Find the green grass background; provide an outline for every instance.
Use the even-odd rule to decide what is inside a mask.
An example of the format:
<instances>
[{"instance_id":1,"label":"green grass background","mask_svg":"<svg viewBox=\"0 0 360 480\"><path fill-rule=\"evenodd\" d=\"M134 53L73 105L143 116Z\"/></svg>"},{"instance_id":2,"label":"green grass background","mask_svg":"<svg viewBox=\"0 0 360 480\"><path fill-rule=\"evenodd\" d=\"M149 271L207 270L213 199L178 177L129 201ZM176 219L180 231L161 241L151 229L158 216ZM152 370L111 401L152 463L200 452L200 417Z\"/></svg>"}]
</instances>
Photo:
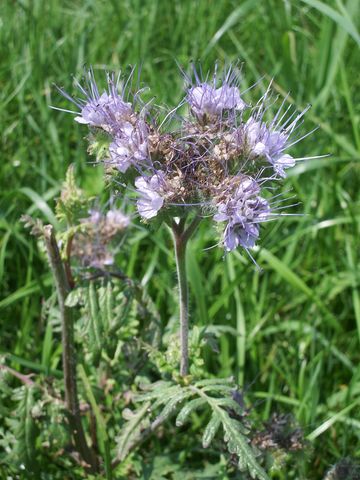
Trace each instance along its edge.
<instances>
[{"instance_id":1,"label":"green grass background","mask_svg":"<svg viewBox=\"0 0 360 480\"><path fill-rule=\"evenodd\" d=\"M0 133L1 140L0 255L1 301L0 352L15 355L14 364L24 371L54 366L59 360L59 338L46 324L41 313L41 300L49 294L50 276L36 246L18 220L26 212L53 222L53 205L68 165L73 162L84 187L93 192L101 189L100 172L87 164L85 129L73 122L72 116L49 109L49 104L66 106L53 87L54 82L73 92L71 74L80 75L83 64L92 64L100 78L103 69L115 70L133 63L142 65L142 82L149 84L159 100L171 104L181 98L182 80L174 60L186 66L191 59L202 61L205 71L216 61L240 60L244 62L244 88L265 75L257 93L264 90L271 76L280 97L290 92L292 101L299 107L313 103L304 126L309 130L318 124L321 128L293 150L299 157L331 153L331 157L299 164L291 173L284 189L292 188L301 203L297 209L307 215L287 218L266 228L255 258L264 271L258 273L249 259L239 251L223 259L220 249L202 251L216 238L206 225L192 242L189 257L193 322L226 327L220 339L220 354L207 356L208 367L220 377L236 373L240 384L248 387L260 418L267 419L272 411L291 412L300 422L313 448L301 471L305 478L321 478L330 466L345 455L360 460L360 293L359 289L360 151L359 115L360 65L359 0L298 1L266 0L110 0L3 0L0 5ZM168 233L160 231L154 236L134 235L127 271L147 283L165 323L176 307L174 295L175 272Z\"/></svg>"}]
</instances>

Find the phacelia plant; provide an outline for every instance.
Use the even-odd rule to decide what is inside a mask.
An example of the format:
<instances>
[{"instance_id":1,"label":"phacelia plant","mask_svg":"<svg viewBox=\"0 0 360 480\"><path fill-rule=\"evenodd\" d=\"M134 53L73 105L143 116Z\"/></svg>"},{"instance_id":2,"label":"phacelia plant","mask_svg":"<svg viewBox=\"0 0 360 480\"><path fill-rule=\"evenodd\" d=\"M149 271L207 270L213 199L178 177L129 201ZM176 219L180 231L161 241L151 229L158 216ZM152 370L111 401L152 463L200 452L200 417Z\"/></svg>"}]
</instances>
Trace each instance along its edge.
<instances>
[{"instance_id":1,"label":"phacelia plant","mask_svg":"<svg viewBox=\"0 0 360 480\"><path fill-rule=\"evenodd\" d=\"M249 254L259 238L261 225L284 214L281 193L273 193L286 175L287 169L295 165L297 159L289 154L290 147L309 134L299 135L299 127L308 108L299 113L284 101L274 116L269 113L273 102L270 85L263 96L254 104L247 101L240 87L240 76L236 65L228 68L220 75L216 67L214 73L203 78L193 64L190 76L183 72L185 83L185 96L174 109L156 108L153 103L142 100L143 89L131 92L132 76L126 81L119 76L107 74L107 89L100 91L97 86L92 69L86 71L83 83L75 82L82 98L73 98L60 89L64 96L75 104L78 109L74 120L89 127L89 151L96 154L98 160L105 164L107 177L118 186L124 186L126 194L136 199L137 212L145 223L162 222L168 225L173 232L179 287L181 355L180 374L185 377L189 372L188 345L188 298L185 255L187 242L202 220L210 218L222 233L220 243L227 253L241 247Z\"/></svg>"},{"instance_id":2,"label":"phacelia plant","mask_svg":"<svg viewBox=\"0 0 360 480\"><path fill-rule=\"evenodd\" d=\"M69 168L55 208L54 225L44 225L28 216L22 218L32 230L48 260L56 293L43 305L49 320L52 315L61 338L62 369L47 360L49 348L43 351L45 376L37 379L16 372L0 359L0 395L8 391L9 377L16 377L23 384L6 404L6 415L12 419L5 439L0 431L0 444L7 446L2 457L11 473L18 467L36 475L42 472L43 457L50 458L54 468L69 469L76 479L93 475L110 480L114 478L138 478L140 464L147 463L147 450L138 453L138 447L147 441L152 448L166 423L174 416L176 427L186 427L194 414L201 413L193 429L197 437L199 425L203 426L202 445L208 449L222 431L219 452L228 451L228 461L220 468L247 472L253 479L268 480L269 449L282 459L306 446L301 431L285 418L277 415L259 431L254 430L239 387L233 378L210 378L201 354L205 344L217 349L211 332L196 325L189 329L186 246L201 222L211 222L219 238L214 242L227 253L240 248L253 260L251 250L258 242L263 224L285 215L286 199L279 188L288 171L298 160L291 155L291 147L310 133L302 135L298 131L308 108L299 113L284 100L275 114L271 114L275 100L270 85L258 101L252 102L240 85L240 74L236 64L220 74L217 68L205 78L193 65L190 74L183 72L185 91L180 104L170 109L155 105L145 89L134 88L134 69L129 79L107 73L105 90L98 89L92 68L85 72L83 82L76 82L80 98L59 91L76 106L75 121L87 127L89 150L104 167L107 190L94 199L77 186L73 167ZM180 334L170 329L163 335L161 318L143 282L127 276L128 233L138 217L144 225L166 226L173 235L179 290ZM52 335L52 325L46 332L47 343ZM214 468L207 458L205 464ZM49 382L48 373L55 375ZM153 478L164 476L162 471Z\"/></svg>"}]
</instances>

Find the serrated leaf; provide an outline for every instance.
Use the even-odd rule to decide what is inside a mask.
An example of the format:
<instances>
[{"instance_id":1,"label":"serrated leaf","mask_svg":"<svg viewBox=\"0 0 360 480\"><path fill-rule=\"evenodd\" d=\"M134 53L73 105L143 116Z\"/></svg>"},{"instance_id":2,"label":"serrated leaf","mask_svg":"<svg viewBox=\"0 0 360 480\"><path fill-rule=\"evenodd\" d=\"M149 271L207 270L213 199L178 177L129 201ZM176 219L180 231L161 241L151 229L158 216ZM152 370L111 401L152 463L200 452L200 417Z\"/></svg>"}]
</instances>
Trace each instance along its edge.
<instances>
[{"instance_id":1,"label":"serrated leaf","mask_svg":"<svg viewBox=\"0 0 360 480\"><path fill-rule=\"evenodd\" d=\"M35 405L35 392L37 388L35 385L30 387L24 386L15 390L13 396L13 400L18 401L18 404L13 421L9 424L17 440L13 452L11 452L12 460L15 465L24 464L29 471L33 472L37 469L36 454L36 439L38 432L32 413L32 411Z\"/></svg>"},{"instance_id":2,"label":"serrated leaf","mask_svg":"<svg viewBox=\"0 0 360 480\"><path fill-rule=\"evenodd\" d=\"M185 389L181 389L178 394L173 397L168 403L166 403L163 409L159 415L155 420L153 423L154 428L155 428L157 424L161 423L169 417L171 416L175 409L178 403L180 403L190 396L193 393Z\"/></svg>"},{"instance_id":3,"label":"serrated leaf","mask_svg":"<svg viewBox=\"0 0 360 480\"><path fill-rule=\"evenodd\" d=\"M153 409L155 409L161 406L166 404L170 401L171 401L175 398L180 397L186 393L185 389L184 391L180 386L177 386L176 388L165 391L160 395L159 394L157 399L153 405Z\"/></svg>"},{"instance_id":4,"label":"serrated leaf","mask_svg":"<svg viewBox=\"0 0 360 480\"><path fill-rule=\"evenodd\" d=\"M225 410L219 409L221 420L224 430L224 436L229 452L237 455L239 463L239 469L242 471L247 470L253 478L257 478L259 480L270 480L266 473L256 460L254 452L250 446L247 438L242 433L237 420L231 419Z\"/></svg>"},{"instance_id":5,"label":"serrated leaf","mask_svg":"<svg viewBox=\"0 0 360 480\"><path fill-rule=\"evenodd\" d=\"M202 391L205 392L222 392L228 394L234 391L234 387L233 385L215 384L214 385L210 385L202 387Z\"/></svg>"},{"instance_id":6,"label":"serrated leaf","mask_svg":"<svg viewBox=\"0 0 360 480\"><path fill-rule=\"evenodd\" d=\"M151 385L147 394L142 396L148 400L155 400L152 409L164 404L163 410L150 427L155 428L165 420L172 415L178 403L184 402L194 395L199 397L188 401L181 409L176 420L177 427L183 425L194 410L206 404L212 409L211 419L205 429L202 440L204 448L209 446L221 424L224 431L224 438L229 452L234 454L238 457L239 469L248 472L250 476L259 480L269 480L267 474L257 462L255 449L249 444L248 431L239 418L232 418L227 410L232 411L241 416L244 412L243 407L236 402L229 393L237 388L232 379L208 379L186 386L175 385L168 382L160 382L156 385ZM225 392L224 398L218 395Z\"/></svg>"},{"instance_id":7,"label":"serrated leaf","mask_svg":"<svg viewBox=\"0 0 360 480\"><path fill-rule=\"evenodd\" d=\"M175 422L177 427L181 427L188 419L192 412L206 403L206 400L202 398L198 398L193 400L192 400L185 405L180 411L177 417Z\"/></svg>"},{"instance_id":8,"label":"serrated leaf","mask_svg":"<svg viewBox=\"0 0 360 480\"><path fill-rule=\"evenodd\" d=\"M228 378L220 379L216 378L199 380L200 381L195 382L194 386L199 388L207 386L215 385L219 385L232 384L234 389L236 388L236 385L234 385L234 380L233 376Z\"/></svg>"},{"instance_id":9,"label":"serrated leaf","mask_svg":"<svg viewBox=\"0 0 360 480\"><path fill-rule=\"evenodd\" d=\"M149 405L149 403L145 403L139 410L129 413L128 411L125 415L127 418L127 422L123 427L121 431L121 435L117 439L117 454L116 458L121 461L125 459L127 455L132 448L139 440L141 436L142 431L149 426L150 422L147 416Z\"/></svg>"},{"instance_id":10,"label":"serrated leaf","mask_svg":"<svg viewBox=\"0 0 360 480\"><path fill-rule=\"evenodd\" d=\"M238 467L241 472L246 472L247 470L247 463L246 459L243 455L241 450L236 453L238 461ZM251 478L254 478L252 473L250 471Z\"/></svg>"},{"instance_id":11,"label":"serrated leaf","mask_svg":"<svg viewBox=\"0 0 360 480\"><path fill-rule=\"evenodd\" d=\"M240 416L244 414L244 408L231 398L221 398L217 399L217 405L223 408L229 409L231 410Z\"/></svg>"},{"instance_id":12,"label":"serrated leaf","mask_svg":"<svg viewBox=\"0 0 360 480\"><path fill-rule=\"evenodd\" d=\"M202 442L203 448L207 448L211 443L217 432L221 424L221 419L217 413L213 412L212 416L209 422L206 427L202 438Z\"/></svg>"},{"instance_id":13,"label":"serrated leaf","mask_svg":"<svg viewBox=\"0 0 360 480\"><path fill-rule=\"evenodd\" d=\"M144 392L152 392L156 390L156 392L159 388L175 386L173 385L175 384L169 381L159 380L158 381L148 384L150 383L139 383L139 388Z\"/></svg>"},{"instance_id":14,"label":"serrated leaf","mask_svg":"<svg viewBox=\"0 0 360 480\"><path fill-rule=\"evenodd\" d=\"M148 401L160 399L164 399L166 402L166 398L178 392L181 388L180 386L162 382L157 382L157 386L156 390L152 389L146 393L141 394L136 397L136 401Z\"/></svg>"}]
</instances>

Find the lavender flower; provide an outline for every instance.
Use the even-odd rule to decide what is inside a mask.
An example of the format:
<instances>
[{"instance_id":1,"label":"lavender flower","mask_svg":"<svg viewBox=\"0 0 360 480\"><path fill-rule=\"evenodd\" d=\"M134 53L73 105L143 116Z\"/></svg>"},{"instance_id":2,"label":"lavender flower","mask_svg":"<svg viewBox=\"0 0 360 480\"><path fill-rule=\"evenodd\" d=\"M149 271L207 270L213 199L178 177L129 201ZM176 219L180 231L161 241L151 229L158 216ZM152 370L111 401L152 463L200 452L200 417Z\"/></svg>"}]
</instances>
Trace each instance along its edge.
<instances>
[{"instance_id":1,"label":"lavender flower","mask_svg":"<svg viewBox=\"0 0 360 480\"><path fill-rule=\"evenodd\" d=\"M107 74L107 91L100 93L95 81L93 71L89 70L85 75L85 88L77 81L77 86L86 99L75 99L60 89L61 93L80 108L80 115L75 117L75 121L93 127L101 128L110 135L111 141L108 147L108 158L107 163L124 174L130 166L138 166L148 158L148 145L149 127L143 117L144 111L141 115L136 113L132 104L124 100L124 92L120 88L120 79L115 80L114 74ZM91 144L92 152L96 153L98 144L96 140ZM104 158L102 151L100 158ZM103 141L98 146L102 147Z\"/></svg>"},{"instance_id":2,"label":"lavender flower","mask_svg":"<svg viewBox=\"0 0 360 480\"><path fill-rule=\"evenodd\" d=\"M131 103L126 103L115 93L114 95L110 95L105 92L99 97L89 98L86 104L82 107L80 116L76 116L74 120L79 123L101 128L110 133L111 132L116 131L117 125L123 121L123 119L131 115Z\"/></svg>"},{"instance_id":3,"label":"lavender flower","mask_svg":"<svg viewBox=\"0 0 360 480\"><path fill-rule=\"evenodd\" d=\"M164 199L162 195L165 181L163 172L159 172L151 177L138 177L135 181L135 186L140 197L137 203L138 213L145 219L149 219L156 216L158 212L162 207L164 203Z\"/></svg>"},{"instance_id":4,"label":"lavender flower","mask_svg":"<svg viewBox=\"0 0 360 480\"><path fill-rule=\"evenodd\" d=\"M108 239L129 226L130 220L128 216L124 214L121 210L117 209L111 209L107 211L106 215L102 214L99 210L94 209L89 211L90 216L82 220L82 223L87 224L92 228L102 235Z\"/></svg>"},{"instance_id":5,"label":"lavender flower","mask_svg":"<svg viewBox=\"0 0 360 480\"><path fill-rule=\"evenodd\" d=\"M115 209L111 209L104 215L98 210L94 209L89 212L90 216L86 218L82 219L82 227L80 231L75 234L72 247L72 256L78 259L83 267L103 268L104 266L108 266L114 264L114 250L112 247L112 241L115 237L124 232L130 223L130 219L121 210Z\"/></svg>"},{"instance_id":6,"label":"lavender flower","mask_svg":"<svg viewBox=\"0 0 360 480\"><path fill-rule=\"evenodd\" d=\"M129 122L124 123L121 129L112 142L109 147L110 160L109 163L117 168L120 172L125 173L130 166L134 165L138 165L145 161L149 156L148 149L148 144L147 140L148 136L148 128L145 122L140 119L134 125Z\"/></svg>"},{"instance_id":7,"label":"lavender flower","mask_svg":"<svg viewBox=\"0 0 360 480\"><path fill-rule=\"evenodd\" d=\"M193 75L195 79L195 85L193 85L192 78L183 72L187 82L190 86L187 90L186 100L189 105L192 112L198 119L202 121L209 118L219 120L224 112L235 111L241 111L245 109L246 103L242 100L238 86L238 76L235 67L228 68L220 82L218 82L217 73L217 65L211 79L211 83L207 80L203 80L196 70L195 65L192 65Z\"/></svg>"},{"instance_id":8,"label":"lavender flower","mask_svg":"<svg viewBox=\"0 0 360 480\"><path fill-rule=\"evenodd\" d=\"M115 209L111 209L113 210L109 210L106 214L106 228L108 229L115 230L115 232L123 230L130 225L130 220L128 216L124 214L121 210Z\"/></svg>"},{"instance_id":9,"label":"lavender flower","mask_svg":"<svg viewBox=\"0 0 360 480\"><path fill-rule=\"evenodd\" d=\"M75 121L79 123L94 127L100 128L111 134L116 133L122 125L124 121L128 120L133 114L132 105L124 100L123 93L119 91L119 76L115 82L114 74L107 74L107 90L100 93L95 80L93 70L91 69L85 72L85 86L82 86L80 82L76 81L76 86L80 91L84 98L74 98L67 94L63 89L58 89L63 95L80 109L80 114L75 117Z\"/></svg>"},{"instance_id":10,"label":"lavender flower","mask_svg":"<svg viewBox=\"0 0 360 480\"><path fill-rule=\"evenodd\" d=\"M295 161L293 157L284 153L288 145L289 133L285 130L281 131L277 131L267 127L265 123L254 119L251 116L243 127L245 137L244 142L251 158L258 157L265 157L269 163L273 166L275 173L283 177L287 176L284 169L295 166Z\"/></svg>"},{"instance_id":11,"label":"lavender flower","mask_svg":"<svg viewBox=\"0 0 360 480\"><path fill-rule=\"evenodd\" d=\"M281 207L270 208L283 200L277 200L271 204L261 195L265 182L271 182L285 176L285 170L294 165L296 159L284 152L304 137L289 141L306 110L294 118L295 112L284 120L289 110L279 114L286 100L271 122L265 123L264 118L269 115L269 108L266 101L270 91L270 87L251 111L249 119L245 122L243 112L247 106L241 97L236 69L230 68L218 83L216 68L211 80L201 78L193 67L195 82L185 74L187 81L186 98L191 113L182 118L178 111L184 102L164 113L163 108L154 114L149 122L150 113L146 105L147 115L136 113L134 108L119 93L112 76L108 80L108 91L100 95L91 74L87 91L78 85L85 96L86 101L76 101L65 95L77 104L82 113L75 120L93 127L99 127L106 131L111 138L110 144L98 142L102 150L94 143L92 150L100 158L105 158L123 174L132 166L140 174L135 179L135 191L138 195L137 208L139 215L146 220L150 220L158 215L161 209L161 217L171 227L174 241L179 290L180 350L180 375L186 377L189 372L189 354L188 341L189 325L186 265L186 245L201 221L209 212L209 206L217 210L212 219L216 222L224 222L223 243L226 250L231 251L240 246L247 251L254 246L259 236L261 223L270 220ZM100 234L100 253L89 257L93 265L112 262L111 255L104 255L104 243ZM262 159L268 160L276 174L267 175ZM133 175L126 175L124 186L134 191L132 184ZM107 229L102 227L104 236L109 235ZM116 216L105 221L114 222ZM115 168L109 171L115 176Z\"/></svg>"},{"instance_id":12,"label":"lavender flower","mask_svg":"<svg viewBox=\"0 0 360 480\"><path fill-rule=\"evenodd\" d=\"M230 192L225 199L217 204L218 213L213 216L214 220L218 222L228 221L224 234L224 244L227 251L235 250L239 245L245 248L253 248L259 235L259 224L267 219L270 212L270 208L268 203L263 197L259 196L260 191L260 187L256 181L249 177L242 177L234 192Z\"/></svg>"},{"instance_id":13,"label":"lavender flower","mask_svg":"<svg viewBox=\"0 0 360 480\"><path fill-rule=\"evenodd\" d=\"M218 88L215 88L206 83L203 83L198 86L190 88L187 95L187 100L193 113L199 117L202 117L206 115L210 116L218 116L222 114L224 110L243 110L246 106L245 102L241 99L239 89L236 87L225 84Z\"/></svg>"},{"instance_id":14,"label":"lavender flower","mask_svg":"<svg viewBox=\"0 0 360 480\"><path fill-rule=\"evenodd\" d=\"M82 220L82 223L89 223L93 225L97 225L101 220L102 219L102 215L100 211L98 210L93 209L89 211L90 215L89 217Z\"/></svg>"}]
</instances>

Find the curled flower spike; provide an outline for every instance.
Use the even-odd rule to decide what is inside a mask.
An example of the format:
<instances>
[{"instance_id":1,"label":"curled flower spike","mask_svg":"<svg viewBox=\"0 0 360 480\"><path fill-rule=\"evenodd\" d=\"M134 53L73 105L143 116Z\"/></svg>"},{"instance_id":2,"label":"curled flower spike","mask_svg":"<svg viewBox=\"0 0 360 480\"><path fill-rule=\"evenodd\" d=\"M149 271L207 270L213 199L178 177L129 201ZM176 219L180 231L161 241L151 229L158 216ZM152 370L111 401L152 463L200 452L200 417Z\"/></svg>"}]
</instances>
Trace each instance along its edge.
<instances>
[{"instance_id":1,"label":"curled flower spike","mask_svg":"<svg viewBox=\"0 0 360 480\"><path fill-rule=\"evenodd\" d=\"M212 84L202 81L193 65L193 69L195 80L195 86L188 88L186 99L193 114L200 119L221 117L224 112L231 111L241 111L246 108L246 104L241 98L239 89L237 85L237 79L230 67L222 81L218 82L216 75L216 68L212 78ZM187 77L191 81L192 80Z\"/></svg>"},{"instance_id":2,"label":"curled flower spike","mask_svg":"<svg viewBox=\"0 0 360 480\"><path fill-rule=\"evenodd\" d=\"M115 209L110 209L105 215L97 210L91 210L89 217L82 219L82 230L75 234L72 245L72 256L77 258L83 267L101 268L114 264L114 255L111 243L113 239L124 232L128 227L130 223L130 219L121 210Z\"/></svg>"},{"instance_id":3,"label":"curled flower spike","mask_svg":"<svg viewBox=\"0 0 360 480\"><path fill-rule=\"evenodd\" d=\"M286 177L285 169L295 166L295 161L293 157L283 152L286 149L289 136L286 132L272 130L267 127L265 123L257 121L250 117L244 127L244 141L249 153L250 157L265 157L269 163L273 166L275 173L282 177Z\"/></svg>"},{"instance_id":4,"label":"curled flower spike","mask_svg":"<svg viewBox=\"0 0 360 480\"><path fill-rule=\"evenodd\" d=\"M155 217L164 204L164 199L161 193L163 192L164 184L164 174L160 172L148 178L142 177L135 178L135 186L140 197L136 204L140 215L145 219L149 219Z\"/></svg>"},{"instance_id":5,"label":"curled flower spike","mask_svg":"<svg viewBox=\"0 0 360 480\"><path fill-rule=\"evenodd\" d=\"M207 115L211 117L221 115L226 110L242 110L245 108L245 104L241 98L240 93L237 87L232 87L226 84L216 89L205 83L204 83L199 86L194 87L189 89L187 96L187 101L193 113L200 117Z\"/></svg>"},{"instance_id":6,"label":"curled flower spike","mask_svg":"<svg viewBox=\"0 0 360 480\"><path fill-rule=\"evenodd\" d=\"M94 127L100 128L109 133L115 133L125 120L129 118L133 114L132 105L124 100L123 96L123 92L120 92L119 76L116 80L113 74L107 74L107 90L100 93L95 80L93 70L90 69L85 71L84 80L84 87L79 81L75 81L76 86L84 98L74 98L67 94L64 90L59 88L60 93L79 108L80 114L75 117L75 121L79 123Z\"/></svg>"},{"instance_id":7,"label":"curled flower spike","mask_svg":"<svg viewBox=\"0 0 360 480\"><path fill-rule=\"evenodd\" d=\"M81 108L81 114L74 119L79 123L86 124L90 126L98 127L110 132L115 129L116 122L131 114L131 104L123 102L123 101L116 93L116 96L112 96L104 92L100 97L91 99Z\"/></svg>"},{"instance_id":8,"label":"curled flower spike","mask_svg":"<svg viewBox=\"0 0 360 480\"><path fill-rule=\"evenodd\" d=\"M240 246L247 248L252 248L259 235L259 224L268 219L270 211L269 203L263 197L259 196L260 191L260 187L254 179L245 176L239 179L234 179L238 184L233 192L228 193L226 197L222 201L217 204L217 212L213 217L215 221L220 222L226 221L228 222L224 232L224 245L227 251L231 251Z\"/></svg>"},{"instance_id":9,"label":"curled flower spike","mask_svg":"<svg viewBox=\"0 0 360 480\"><path fill-rule=\"evenodd\" d=\"M114 74L107 74L107 90L100 94L92 69L85 72L84 87L77 80L75 84L85 98L75 99L59 88L60 92L80 109L80 115L75 116L75 121L93 128L101 129L110 136L109 150L107 164L115 168L122 173L126 172L130 166L143 162L148 158L148 143L149 127L139 113L135 112L134 105L124 100L125 90L121 87L120 76L115 80Z\"/></svg>"},{"instance_id":10,"label":"curled flower spike","mask_svg":"<svg viewBox=\"0 0 360 480\"><path fill-rule=\"evenodd\" d=\"M259 109L254 111L246 122L235 130L233 137L238 144L250 158L264 158L273 166L274 172L282 178L286 177L285 169L295 166L295 159L284 151L307 136L308 134L292 142L291 137L302 121L300 121L310 107L310 105L293 119L294 113L284 120L288 112L289 108L281 115L282 107L279 110L272 121L268 124L262 120L263 111L265 110L265 105L261 105ZM281 114L280 120L277 119Z\"/></svg>"},{"instance_id":11,"label":"curled flower spike","mask_svg":"<svg viewBox=\"0 0 360 480\"><path fill-rule=\"evenodd\" d=\"M148 128L146 124L143 120L139 119L133 125L129 122L125 122L109 147L109 151L110 157L108 163L117 168L120 172L125 173L130 166L134 165L138 165L147 160L149 155L148 150Z\"/></svg>"}]
</instances>

